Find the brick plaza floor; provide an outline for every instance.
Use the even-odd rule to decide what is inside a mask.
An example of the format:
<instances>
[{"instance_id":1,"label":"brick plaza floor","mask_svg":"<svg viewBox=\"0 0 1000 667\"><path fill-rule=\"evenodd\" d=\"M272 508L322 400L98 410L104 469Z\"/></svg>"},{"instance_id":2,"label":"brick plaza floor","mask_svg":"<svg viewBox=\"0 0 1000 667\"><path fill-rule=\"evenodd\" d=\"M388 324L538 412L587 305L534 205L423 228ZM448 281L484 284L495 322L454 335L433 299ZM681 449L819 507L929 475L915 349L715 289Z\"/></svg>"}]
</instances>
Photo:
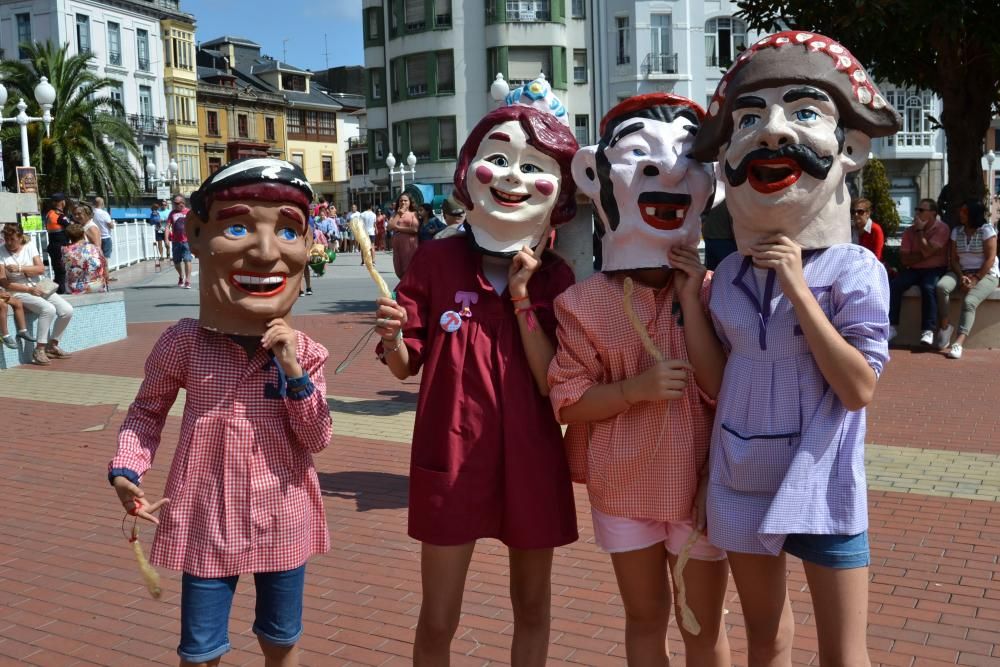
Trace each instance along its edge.
<instances>
[{"instance_id":1,"label":"brick plaza floor","mask_svg":"<svg viewBox=\"0 0 1000 667\"><path fill-rule=\"evenodd\" d=\"M174 664L179 622L179 575L161 570L164 597L158 602L148 598L120 528L122 512L104 477L117 429L141 379L144 357L166 324L130 325L128 340L79 353L44 369L29 366L0 372L0 665L127 665ZM913 667L939 665L1000 665L1000 448L998 444L1000 352L969 350L960 362L896 349L870 409L868 440L872 554L869 646L874 664ZM296 324L332 351L326 374L335 435L329 448L316 458L334 548L308 567L302 665L408 665L419 600L418 548L405 534L408 449L418 382L397 382L366 352L341 376L332 370L366 328L360 315L300 317ZM553 580L553 626L549 665L624 665L623 611L608 558L595 548L586 494L577 488L581 541L556 552ZM512 627L505 550L493 541L480 543L470 571L461 624L454 645L454 665L506 665ZM790 558L789 584L796 618L795 665L818 664L812 610L801 566ZM230 628L233 648L224 665L263 665L252 633L253 585L250 579L240 583ZM144 483L148 495L159 497L176 440L182 403L180 399L167 423L156 465ZM735 665L746 665L745 636L739 602L730 586L726 617ZM673 665L684 665L683 648L672 620L670 638ZM145 528L147 549L153 532Z\"/></svg>"}]
</instances>

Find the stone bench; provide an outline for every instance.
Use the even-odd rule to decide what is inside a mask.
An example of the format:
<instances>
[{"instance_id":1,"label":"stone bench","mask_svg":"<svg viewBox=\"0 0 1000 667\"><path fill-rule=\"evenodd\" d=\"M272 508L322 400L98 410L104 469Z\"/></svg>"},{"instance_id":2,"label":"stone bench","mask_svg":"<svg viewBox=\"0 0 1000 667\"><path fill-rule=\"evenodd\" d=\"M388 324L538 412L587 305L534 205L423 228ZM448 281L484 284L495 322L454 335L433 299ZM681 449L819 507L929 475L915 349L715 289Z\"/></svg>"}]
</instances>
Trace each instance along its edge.
<instances>
[{"instance_id":1,"label":"stone bench","mask_svg":"<svg viewBox=\"0 0 1000 667\"><path fill-rule=\"evenodd\" d=\"M976 318L971 332L964 346L968 349L977 349L1000 348L1000 289L996 289L988 299L981 303L976 312ZM919 287L913 286L904 293L897 337L891 342L895 346L918 346L921 330L921 305ZM962 307L962 292L956 291L951 297L949 306L950 322L957 330Z\"/></svg>"},{"instance_id":2,"label":"stone bench","mask_svg":"<svg viewBox=\"0 0 1000 667\"><path fill-rule=\"evenodd\" d=\"M60 347L68 352L74 352L120 340L127 337L124 292L116 291L102 294L62 295L74 308L73 316L63 337L60 341ZM15 350L0 345L0 369L31 363L31 355L35 344L18 339L19 349ZM33 313L26 311L27 325L28 331L35 335L37 317ZM8 329L12 334L16 334L12 311L8 309Z\"/></svg>"}]
</instances>

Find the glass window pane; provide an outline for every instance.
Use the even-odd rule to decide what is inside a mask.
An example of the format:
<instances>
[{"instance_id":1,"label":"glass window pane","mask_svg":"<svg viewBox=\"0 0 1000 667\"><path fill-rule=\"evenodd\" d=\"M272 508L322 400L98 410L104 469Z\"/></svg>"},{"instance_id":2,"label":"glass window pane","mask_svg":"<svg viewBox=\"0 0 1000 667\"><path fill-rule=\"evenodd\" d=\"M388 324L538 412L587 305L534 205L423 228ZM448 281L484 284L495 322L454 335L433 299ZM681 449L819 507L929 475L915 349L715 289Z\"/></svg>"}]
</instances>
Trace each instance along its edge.
<instances>
[{"instance_id":1,"label":"glass window pane","mask_svg":"<svg viewBox=\"0 0 1000 667\"><path fill-rule=\"evenodd\" d=\"M443 118L439 120L439 132L440 158L454 158L457 154L456 129L454 118Z\"/></svg>"}]
</instances>

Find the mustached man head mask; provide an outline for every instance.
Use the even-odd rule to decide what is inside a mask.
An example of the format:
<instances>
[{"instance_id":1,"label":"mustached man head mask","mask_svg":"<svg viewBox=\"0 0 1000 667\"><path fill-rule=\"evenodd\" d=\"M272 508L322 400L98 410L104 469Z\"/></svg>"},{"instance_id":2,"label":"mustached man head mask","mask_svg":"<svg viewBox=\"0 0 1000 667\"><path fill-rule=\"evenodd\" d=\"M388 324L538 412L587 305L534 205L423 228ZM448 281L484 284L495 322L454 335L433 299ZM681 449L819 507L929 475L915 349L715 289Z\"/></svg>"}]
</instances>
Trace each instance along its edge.
<instances>
[{"instance_id":1,"label":"mustached man head mask","mask_svg":"<svg viewBox=\"0 0 1000 667\"><path fill-rule=\"evenodd\" d=\"M314 193L301 168L288 162L271 158L244 158L225 165L206 180L192 196L187 228L192 252L199 258L200 282L200 322L203 327L219 332L242 335L262 335L269 320L287 316L297 298L311 240L308 230L308 214Z\"/></svg>"},{"instance_id":2,"label":"mustached man head mask","mask_svg":"<svg viewBox=\"0 0 1000 667\"><path fill-rule=\"evenodd\" d=\"M572 167L574 179L579 189L593 200L598 217L597 232L602 242L602 268L604 272L669 266L668 251L674 245L696 246L700 237L700 216L711 205L715 181L710 167L693 160L689 155L704 116L702 108L687 98L665 93L653 93L629 98L612 109L601 121L599 144L582 148L573 159Z\"/></svg>"},{"instance_id":3,"label":"mustached man head mask","mask_svg":"<svg viewBox=\"0 0 1000 667\"><path fill-rule=\"evenodd\" d=\"M503 257L514 256L524 245L534 249L551 228L571 220L576 212L575 195L576 189L570 171L570 163L579 146L572 133L553 112L542 111L535 103L546 98L547 84L536 86L537 80L523 89L515 102L488 113L472 130L460 153L454 179L455 189L452 196L466 209L466 225L471 243L482 253Z\"/></svg>"},{"instance_id":4,"label":"mustached man head mask","mask_svg":"<svg viewBox=\"0 0 1000 667\"><path fill-rule=\"evenodd\" d=\"M742 53L719 84L694 145L693 156L704 162L719 161L726 186L726 200L734 222L734 235L740 251L745 255L757 240L781 232L806 249L851 242L849 200L845 176L864 167L873 138L891 136L902 126L900 117L879 92L863 67L844 46L829 38L811 32L789 31L765 37Z\"/></svg>"}]
</instances>

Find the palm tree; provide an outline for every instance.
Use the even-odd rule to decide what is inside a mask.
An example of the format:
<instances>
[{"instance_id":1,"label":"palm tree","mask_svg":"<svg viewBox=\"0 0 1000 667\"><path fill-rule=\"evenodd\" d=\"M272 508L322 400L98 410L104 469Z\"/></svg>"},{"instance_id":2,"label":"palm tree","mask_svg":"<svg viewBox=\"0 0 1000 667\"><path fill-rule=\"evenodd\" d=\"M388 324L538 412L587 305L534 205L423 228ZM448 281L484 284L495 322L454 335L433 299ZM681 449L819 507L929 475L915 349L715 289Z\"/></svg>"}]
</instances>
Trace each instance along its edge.
<instances>
[{"instance_id":1,"label":"palm tree","mask_svg":"<svg viewBox=\"0 0 1000 667\"><path fill-rule=\"evenodd\" d=\"M41 123L29 124L30 163L37 168L40 192L44 195L59 191L80 198L90 193L100 194L107 199L131 200L139 191L139 182L129 157L138 162L140 153L132 130L126 121L122 104L105 93L116 81L96 74L86 66L92 57L88 54L68 55L69 44L60 47L47 43L25 43L21 47L27 54L27 62L8 60L0 62L0 74L9 90L8 104L4 116L14 116L18 99L23 98L28 105L27 113L31 116L42 116L33 92L41 77L47 77L56 92L50 136L46 138ZM0 132L6 157L5 164L11 176L15 164L20 164L20 129L15 125Z\"/></svg>"}]
</instances>

